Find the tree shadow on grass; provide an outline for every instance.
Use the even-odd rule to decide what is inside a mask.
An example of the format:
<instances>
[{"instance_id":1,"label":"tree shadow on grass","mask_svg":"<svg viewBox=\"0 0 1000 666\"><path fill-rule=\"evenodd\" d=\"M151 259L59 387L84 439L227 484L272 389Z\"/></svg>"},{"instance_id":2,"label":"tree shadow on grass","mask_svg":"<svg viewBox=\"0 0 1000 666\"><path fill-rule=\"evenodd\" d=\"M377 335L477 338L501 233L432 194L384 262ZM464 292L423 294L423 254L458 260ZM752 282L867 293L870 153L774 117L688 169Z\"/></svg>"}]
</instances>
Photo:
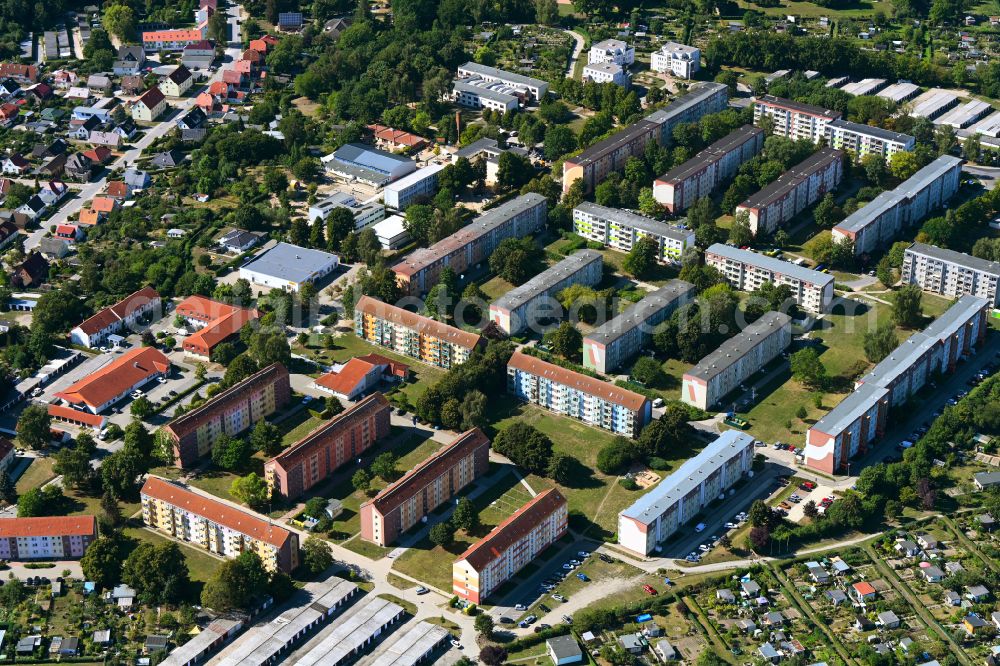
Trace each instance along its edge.
<instances>
[{"instance_id":1,"label":"tree shadow on grass","mask_svg":"<svg viewBox=\"0 0 1000 666\"><path fill-rule=\"evenodd\" d=\"M578 460L570 457L569 462L570 472L567 476L567 480L561 483L563 486L573 489L580 489L600 487L602 483L594 477L593 470L585 466Z\"/></svg>"}]
</instances>

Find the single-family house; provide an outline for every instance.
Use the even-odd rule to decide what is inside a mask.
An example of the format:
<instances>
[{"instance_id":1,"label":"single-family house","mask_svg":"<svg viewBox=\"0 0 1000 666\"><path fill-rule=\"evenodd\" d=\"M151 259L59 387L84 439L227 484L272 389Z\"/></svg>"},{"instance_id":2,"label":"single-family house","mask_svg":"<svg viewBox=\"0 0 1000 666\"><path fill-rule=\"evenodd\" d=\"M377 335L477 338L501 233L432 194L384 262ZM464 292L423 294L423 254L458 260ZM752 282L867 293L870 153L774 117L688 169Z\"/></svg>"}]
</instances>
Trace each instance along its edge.
<instances>
[{"instance_id":1,"label":"single-family house","mask_svg":"<svg viewBox=\"0 0 1000 666\"><path fill-rule=\"evenodd\" d=\"M84 120L80 121L70 130L69 135L70 138L81 141L89 141L92 133L98 130L104 125L104 121L99 116L90 116Z\"/></svg>"},{"instance_id":2,"label":"single-family house","mask_svg":"<svg viewBox=\"0 0 1000 666\"><path fill-rule=\"evenodd\" d=\"M0 97L8 98L17 95L21 88L20 84L16 81L10 78L7 78L0 81Z\"/></svg>"},{"instance_id":3,"label":"single-family house","mask_svg":"<svg viewBox=\"0 0 1000 666\"><path fill-rule=\"evenodd\" d=\"M945 576L944 572L938 567L934 565L932 565L925 567L921 567L920 571L926 581L930 583L940 583Z\"/></svg>"},{"instance_id":4,"label":"single-family house","mask_svg":"<svg viewBox=\"0 0 1000 666\"><path fill-rule=\"evenodd\" d=\"M73 224L61 224L56 226L54 233L54 237L75 242L83 240L84 236L84 232L80 226Z\"/></svg>"},{"instance_id":5,"label":"single-family house","mask_svg":"<svg viewBox=\"0 0 1000 666\"><path fill-rule=\"evenodd\" d=\"M920 549L915 542L903 539L901 540L897 540L894 547L899 554L905 557L913 557L920 553Z\"/></svg>"},{"instance_id":6,"label":"single-family house","mask_svg":"<svg viewBox=\"0 0 1000 666\"><path fill-rule=\"evenodd\" d=\"M80 152L77 152L67 158L65 166L65 173L68 178L82 182L86 182L91 179L95 166L94 162L91 158Z\"/></svg>"},{"instance_id":7,"label":"single-family house","mask_svg":"<svg viewBox=\"0 0 1000 666\"><path fill-rule=\"evenodd\" d=\"M177 120L177 126L183 130L190 130L202 128L207 121L207 116L203 110L196 106L189 111Z\"/></svg>"},{"instance_id":8,"label":"single-family house","mask_svg":"<svg viewBox=\"0 0 1000 666\"><path fill-rule=\"evenodd\" d=\"M90 133L89 141L92 145L99 146L103 146L113 150L118 149L121 145L122 139L120 135L112 131L105 131L97 130Z\"/></svg>"},{"instance_id":9,"label":"single-family house","mask_svg":"<svg viewBox=\"0 0 1000 666\"><path fill-rule=\"evenodd\" d=\"M36 193L15 211L27 216L33 221L37 221L44 213L47 207L44 201Z\"/></svg>"},{"instance_id":10,"label":"single-family house","mask_svg":"<svg viewBox=\"0 0 1000 666\"><path fill-rule=\"evenodd\" d=\"M79 78L75 71L63 69L59 69L51 74L51 80L56 87L62 89L68 88L76 84Z\"/></svg>"},{"instance_id":11,"label":"single-family house","mask_svg":"<svg viewBox=\"0 0 1000 666\"><path fill-rule=\"evenodd\" d=\"M66 154L60 154L46 160L46 161L37 171L38 174L49 178L57 178L63 175L68 157Z\"/></svg>"},{"instance_id":12,"label":"single-family house","mask_svg":"<svg viewBox=\"0 0 1000 666\"><path fill-rule=\"evenodd\" d=\"M146 59L144 49L139 45L130 45L120 46L115 60L113 64L113 74L120 76L135 75L139 73L145 65Z\"/></svg>"},{"instance_id":13,"label":"single-family house","mask_svg":"<svg viewBox=\"0 0 1000 666\"><path fill-rule=\"evenodd\" d=\"M41 185L37 194L48 207L56 203L68 194L68 187L64 182L57 180L50 180Z\"/></svg>"},{"instance_id":14,"label":"single-family house","mask_svg":"<svg viewBox=\"0 0 1000 666\"><path fill-rule=\"evenodd\" d=\"M129 187L130 191L143 190L150 186L151 182L151 178L148 172L133 168L127 168L123 175L124 182Z\"/></svg>"},{"instance_id":15,"label":"single-family house","mask_svg":"<svg viewBox=\"0 0 1000 666\"><path fill-rule=\"evenodd\" d=\"M103 165L109 162L113 156L113 154L111 150L105 146L96 146L88 150L83 151L83 155L92 161L96 165Z\"/></svg>"},{"instance_id":16,"label":"single-family house","mask_svg":"<svg viewBox=\"0 0 1000 666\"><path fill-rule=\"evenodd\" d=\"M984 585L974 585L965 587L965 597L972 601L974 603L982 603L988 600L990 596L989 590Z\"/></svg>"},{"instance_id":17,"label":"single-family house","mask_svg":"<svg viewBox=\"0 0 1000 666\"><path fill-rule=\"evenodd\" d=\"M30 168L29 161L19 154L12 154L3 160L2 170L4 174L19 176L25 174Z\"/></svg>"},{"instance_id":18,"label":"single-family house","mask_svg":"<svg viewBox=\"0 0 1000 666\"><path fill-rule=\"evenodd\" d=\"M898 628L900 624L900 619L892 610L878 613L876 621L876 625L884 629L893 629Z\"/></svg>"},{"instance_id":19,"label":"single-family house","mask_svg":"<svg viewBox=\"0 0 1000 666\"><path fill-rule=\"evenodd\" d=\"M240 254L249 250L259 243L260 239L259 235L240 229L231 229L218 239L218 244L227 251L236 254Z\"/></svg>"},{"instance_id":20,"label":"single-family house","mask_svg":"<svg viewBox=\"0 0 1000 666\"><path fill-rule=\"evenodd\" d=\"M142 122L151 122L157 119L167 108L167 103L163 92L157 87L152 87L147 90L138 97L132 104L132 118L137 121Z\"/></svg>"},{"instance_id":21,"label":"single-family house","mask_svg":"<svg viewBox=\"0 0 1000 666\"><path fill-rule=\"evenodd\" d=\"M127 96L133 96L138 94L145 90L146 86L144 80L140 75L124 75L120 82L120 88L123 94Z\"/></svg>"},{"instance_id":22,"label":"single-family house","mask_svg":"<svg viewBox=\"0 0 1000 666\"><path fill-rule=\"evenodd\" d=\"M32 252L22 262L13 268L11 275L11 281L14 286L20 288L36 287L42 284L47 278L49 267L49 263L38 253Z\"/></svg>"},{"instance_id":23,"label":"single-family house","mask_svg":"<svg viewBox=\"0 0 1000 666\"><path fill-rule=\"evenodd\" d=\"M173 168L179 165L184 158L184 155L178 151L174 150L170 150L156 154L152 159L150 163L152 167L159 169Z\"/></svg>"},{"instance_id":24,"label":"single-family house","mask_svg":"<svg viewBox=\"0 0 1000 666\"><path fill-rule=\"evenodd\" d=\"M25 91L25 97L36 102L42 102L51 98L54 94L54 89L46 83L39 83L29 87Z\"/></svg>"},{"instance_id":25,"label":"single-family house","mask_svg":"<svg viewBox=\"0 0 1000 666\"><path fill-rule=\"evenodd\" d=\"M128 198L130 191L128 185L122 180L117 180L113 181L109 181L105 189L105 194L120 201L123 201Z\"/></svg>"},{"instance_id":26,"label":"single-family house","mask_svg":"<svg viewBox=\"0 0 1000 666\"><path fill-rule=\"evenodd\" d=\"M66 239L50 237L41 238L36 250L48 261L55 261L63 258L69 253L71 242Z\"/></svg>"},{"instance_id":27,"label":"single-family house","mask_svg":"<svg viewBox=\"0 0 1000 666\"><path fill-rule=\"evenodd\" d=\"M850 591L853 598L860 602L866 602L871 601L877 598L877 591L870 583L866 581L855 583L851 586Z\"/></svg>"},{"instance_id":28,"label":"single-family house","mask_svg":"<svg viewBox=\"0 0 1000 666\"><path fill-rule=\"evenodd\" d=\"M916 537L917 544L922 548L926 550L929 549L934 549L938 547L938 540L928 534L921 534Z\"/></svg>"},{"instance_id":29,"label":"single-family house","mask_svg":"<svg viewBox=\"0 0 1000 666\"><path fill-rule=\"evenodd\" d=\"M105 96L111 93L113 87L111 78L102 74L91 74L88 78L87 83L87 87L90 92L96 95Z\"/></svg>"},{"instance_id":30,"label":"single-family house","mask_svg":"<svg viewBox=\"0 0 1000 666\"><path fill-rule=\"evenodd\" d=\"M0 125L9 127L17 122L20 112L19 108L17 105L10 103L5 103L0 106Z\"/></svg>"}]
</instances>

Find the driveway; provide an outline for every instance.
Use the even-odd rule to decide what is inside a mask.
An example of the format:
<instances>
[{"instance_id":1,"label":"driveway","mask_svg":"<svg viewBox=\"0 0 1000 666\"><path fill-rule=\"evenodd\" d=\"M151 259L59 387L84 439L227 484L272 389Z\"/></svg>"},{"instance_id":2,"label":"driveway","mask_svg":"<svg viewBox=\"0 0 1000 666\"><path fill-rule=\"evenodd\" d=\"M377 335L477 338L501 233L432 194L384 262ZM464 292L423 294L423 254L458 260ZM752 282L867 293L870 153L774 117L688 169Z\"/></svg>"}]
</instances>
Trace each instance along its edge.
<instances>
[{"instance_id":1,"label":"driveway","mask_svg":"<svg viewBox=\"0 0 1000 666\"><path fill-rule=\"evenodd\" d=\"M580 57L585 45L585 40L583 36L576 32L571 30L564 30L563 32L573 38L575 42L574 48L569 61L566 73L566 78L574 78L574 75L576 64Z\"/></svg>"}]
</instances>

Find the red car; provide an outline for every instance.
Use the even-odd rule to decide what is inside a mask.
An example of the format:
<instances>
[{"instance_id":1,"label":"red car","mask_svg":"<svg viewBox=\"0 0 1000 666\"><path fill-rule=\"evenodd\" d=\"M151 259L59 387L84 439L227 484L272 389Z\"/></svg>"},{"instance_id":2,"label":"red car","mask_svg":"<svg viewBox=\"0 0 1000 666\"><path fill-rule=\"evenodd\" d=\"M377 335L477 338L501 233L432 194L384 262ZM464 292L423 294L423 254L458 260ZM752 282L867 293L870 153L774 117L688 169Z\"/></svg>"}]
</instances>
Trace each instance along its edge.
<instances>
[{"instance_id":1,"label":"red car","mask_svg":"<svg viewBox=\"0 0 1000 666\"><path fill-rule=\"evenodd\" d=\"M807 490L812 490L816 488L816 484L810 481L806 481L801 484L800 488Z\"/></svg>"},{"instance_id":2,"label":"red car","mask_svg":"<svg viewBox=\"0 0 1000 666\"><path fill-rule=\"evenodd\" d=\"M658 594L657 590L648 584L644 584L643 589L648 595L653 596L657 595Z\"/></svg>"}]
</instances>

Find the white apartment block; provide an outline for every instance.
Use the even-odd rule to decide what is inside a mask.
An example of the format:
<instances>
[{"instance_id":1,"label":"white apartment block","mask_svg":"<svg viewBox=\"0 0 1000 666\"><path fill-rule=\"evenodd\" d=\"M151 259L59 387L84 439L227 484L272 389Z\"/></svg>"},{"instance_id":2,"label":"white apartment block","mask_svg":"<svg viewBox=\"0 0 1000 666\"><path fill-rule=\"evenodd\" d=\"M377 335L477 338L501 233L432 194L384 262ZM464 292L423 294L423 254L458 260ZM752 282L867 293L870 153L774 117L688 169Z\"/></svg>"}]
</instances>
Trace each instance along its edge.
<instances>
[{"instance_id":1,"label":"white apartment block","mask_svg":"<svg viewBox=\"0 0 1000 666\"><path fill-rule=\"evenodd\" d=\"M443 164L430 164L386 186L383 191L383 200L385 205L391 208L402 211L413 203L426 199L432 198L438 190L438 173L445 168Z\"/></svg>"},{"instance_id":2,"label":"white apartment block","mask_svg":"<svg viewBox=\"0 0 1000 666\"><path fill-rule=\"evenodd\" d=\"M942 155L891 191L883 192L865 206L850 215L833 228L832 233L834 240L851 239L856 255L869 253L892 242L901 230L920 221L931 211L944 205L957 191L961 178L962 159L949 155Z\"/></svg>"},{"instance_id":3,"label":"white apartment block","mask_svg":"<svg viewBox=\"0 0 1000 666\"><path fill-rule=\"evenodd\" d=\"M734 430L728 430L719 436L696 456L688 460L652 490L618 515L618 543L625 548L644 556L658 551L663 543L685 524L693 520L709 504L750 473L754 455L754 438L748 434Z\"/></svg>"},{"instance_id":4,"label":"white apartment block","mask_svg":"<svg viewBox=\"0 0 1000 666\"><path fill-rule=\"evenodd\" d=\"M457 72L457 78L478 78L488 81L495 81L503 83L511 87L525 91L536 101L540 101L548 92L549 84L545 81L483 65L470 61L458 67Z\"/></svg>"},{"instance_id":5,"label":"white apartment block","mask_svg":"<svg viewBox=\"0 0 1000 666\"><path fill-rule=\"evenodd\" d=\"M479 78L454 80L451 98L455 103L468 108L477 109L485 108L503 113L514 111L518 109L522 100L523 91L497 81L489 81Z\"/></svg>"},{"instance_id":6,"label":"white apartment block","mask_svg":"<svg viewBox=\"0 0 1000 666\"><path fill-rule=\"evenodd\" d=\"M623 210L608 207L589 202L583 202L573 210L574 232L587 239L626 253L630 252L639 239L645 237L653 238L659 245L658 260L663 263L679 261L685 250L695 245L695 234L693 230L684 229Z\"/></svg>"},{"instance_id":7,"label":"white apartment block","mask_svg":"<svg viewBox=\"0 0 1000 666\"><path fill-rule=\"evenodd\" d=\"M915 243L905 250L902 268L902 282L916 284L923 290L951 297L971 295L986 299L993 308L997 305L998 285L1000 281L1000 262L990 261L959 252L921 243Z\"/></svg>"},{"instance_id":8,"label":"white apartment block","mask_svg":"<svg viewBox=\"0 0 1000 666\"><path fill-rule=\"evenodd\" d=\"M676 78L691 79L700 69L701 49L674 42L668 42L651 55L651 69L656 72L669 73Z\"/></svg>"},{"instance_id":9,"label":"white apartment block","mask_svg":"<svg viewBox=\"0 0 1000 666\"><path fill-rule=\"evenodd\" d=\"M767 313L724 343L717 349L702 359L683 376L681 401L708 411L745 380L787 349L791 341L791 318L786 314L772 311Z\"/></svg>"},{"instance_id":10,"label":"white apartment block","mask_svg":"<svg viewBox=\"0 0 1000 666\"><path fill-rule=\"evenodd\" d=\"M631 82L627 71L621 66L614 63L603 62L599 63L591 63L585 66L582 73L582 77L584 81L591 81L598 84L605 83L612 83L624 87L628 87Z\"/></svg>"},{"instance_id":11,"label":"white apartment block","mask_svg":"<svg viewBox=\"0 0 1000 666\"><path fill-rule=\"evenodd\" d=\"M826 136L828 145L843 150L852 152L858 162L865 156L871 154L879 155L887 161L896 153L902 151L912 151L915 146L915 137L904 134L840 119L836 119L828 123L826 129Z\"/></svg>"},{"instance_id":12,"label":"white apartment block","mask_svg":"<svg viewBox=\"0 0 1000 666\"><path fill-rule=\"evenodd\" d=\"M654 198L670 212L675 213L685 210L694 204L699 198L708 196L721 184L735 175L740 166L760 152L764 143L764 132L759 128L748 125L738 129L709 146L684 163L675 167L654 181L653 192Z\"/></svg>"},{"instance_id":13,"label":"white apartment block","mask_svg":"<svg viewBox=\"0 0 1000 666\"><path fill-rule=\"evenodd\" d=\"M593 64L608 63L626 67L634 63L635 57L635 48L621 40L611 39L607 39L591 46L588 56L588 63Z\"/></svg>"},{"instance_id":14,"label":"white apartment block","mask_svg":"<svg viewBox=\"0 0 1000 666\"><path fill-rule=\"evenodd\" d=\"M832 301L834 293L834 279L833 275L814 270L756 252L716 243L705 250L705 264L719 270L731 286L742 291L753 292L766 282L790 286L796 305L815 314L826 312Z\"/></svg>"},{"instance_id":15,"label":"white apartment block","mask_svg":"<svg viewBox=\"0 0 1000 666\"><path fill-rule=\"evenodd\" d=\"M808 139L814 143L819 143L827 134L828 123L841 118L840 112L767 95L754 98L754 123L760 127L763 118L769 118L773 122L773 134L795 140Z\"/></svg>"}]
</instances>

